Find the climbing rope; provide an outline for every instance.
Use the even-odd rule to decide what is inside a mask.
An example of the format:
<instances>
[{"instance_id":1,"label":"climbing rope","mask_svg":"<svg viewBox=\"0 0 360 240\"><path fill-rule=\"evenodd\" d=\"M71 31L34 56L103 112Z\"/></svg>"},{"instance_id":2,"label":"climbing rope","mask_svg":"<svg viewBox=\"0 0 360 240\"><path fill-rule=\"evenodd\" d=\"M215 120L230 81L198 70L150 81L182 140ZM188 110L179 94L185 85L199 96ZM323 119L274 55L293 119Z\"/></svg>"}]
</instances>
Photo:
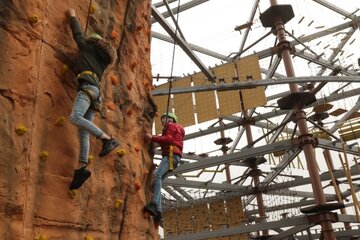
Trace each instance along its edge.
<instances>
[{"instance_id":1,"label":"climbing rope","mask_svg":"<svg viewBox=\"0 0 360 240\"><path fill-rule=\"evenodd\" d=\"M89 6L88 9L86 24L84 34L85 37L86 35L86 34L88 26L89 18L92 4L92 0L90 0Z\"/></svg>"},{"instance_id":2,"label":"climbing rope","mask_svg":"<svg viewBox=\"0 0 360 240\"><path fill-rule=\"evenodd\" d=\"M169 81L169 88L167 98L166 116L166 119L169 112L170 101L171 95L172 82L173 74L174 62L175 52L176 42L174 38L174 40L172 56L171 71ZM175 30L175 38L177 35L177 33L179 29L178 24L179 17L180 3L181 1L179 0L178 2L177 13L177 17L175 23L176 27ZM163 0L166 6L167 5L168 7L168 4L166 0Z\"/></svg>"}]
</instances>

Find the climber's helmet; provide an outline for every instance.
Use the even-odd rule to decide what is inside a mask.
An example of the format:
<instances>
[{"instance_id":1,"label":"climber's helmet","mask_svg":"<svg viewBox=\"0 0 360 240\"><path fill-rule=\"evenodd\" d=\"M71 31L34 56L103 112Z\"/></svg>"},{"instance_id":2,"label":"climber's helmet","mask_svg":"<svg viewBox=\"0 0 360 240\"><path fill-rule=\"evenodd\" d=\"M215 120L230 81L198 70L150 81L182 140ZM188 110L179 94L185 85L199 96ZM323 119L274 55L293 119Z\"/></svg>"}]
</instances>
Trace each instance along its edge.
<instances>
[{"instance_id":1,"label":"climber's helmet","mask_svg":"<svg viewBox=\"0 0 360 240\"><path fill-rule=\"evenodd\" d=\"M178 120L177 116L173 113L164 113L161 117L162 120L165 116L166 117L173 119L173 122L177 123L178 121Z\"/></svg>"}]
</instances>

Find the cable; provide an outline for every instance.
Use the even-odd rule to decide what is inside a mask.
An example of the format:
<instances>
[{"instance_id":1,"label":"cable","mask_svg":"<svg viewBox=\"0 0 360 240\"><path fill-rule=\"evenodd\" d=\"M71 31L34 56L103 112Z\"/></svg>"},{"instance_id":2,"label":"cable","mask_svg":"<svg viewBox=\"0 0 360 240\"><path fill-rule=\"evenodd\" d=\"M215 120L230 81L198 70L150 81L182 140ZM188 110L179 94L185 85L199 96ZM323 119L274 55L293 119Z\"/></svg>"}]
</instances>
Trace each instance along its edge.
<instances>
[{"instance_id":1,"label":"cable","mask_svg":"<svg viewBox=\"0 0 360 240\"><path fill-rule=\"evenodd\" d=\"M176 42L174 41L173 47L172 62L171 67L171 71L169 81L169 88L167 101L166 114L166 124L167 122L167 118L169 111L170 100L171 94L172 82L173 74L174 62L175 52ZM177 23L178 23L179 16L180 4L181 1L179 0L177 10L178 13L177 18L175 24L176 25L175 32L175 36L177 36L178 28L179 28ZM165 0L163 0L166 5L168 5L167 1Z\"/></svg>"},{"instance_id":2,"label":"cable","mask_svg":"<svg viewBox=\"0 0 360 240\"><path fill-rule=\"evenodd\" d=\"M89 4L87 16L86 25L84 33L85 37L86 36L86 32L88 27L88 22L91 9L92 4L92 0L90 0L90 4Z\"/></svg>"}]
</instances>

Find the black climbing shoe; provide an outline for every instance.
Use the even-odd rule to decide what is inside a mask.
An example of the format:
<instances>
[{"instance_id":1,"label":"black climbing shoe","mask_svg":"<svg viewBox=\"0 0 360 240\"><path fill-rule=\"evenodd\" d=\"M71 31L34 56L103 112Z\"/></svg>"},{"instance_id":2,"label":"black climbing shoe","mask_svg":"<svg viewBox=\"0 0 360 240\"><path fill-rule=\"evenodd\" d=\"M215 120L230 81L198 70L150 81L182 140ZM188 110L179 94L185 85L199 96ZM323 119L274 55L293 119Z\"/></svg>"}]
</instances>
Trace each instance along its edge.
<instances>
[{"instance_id":1,"label":"black climbing shoe","mask_svg":"<svg viewBox=\"0 0 360 240\"><path fill-rule=\"evenodd\" d=\"M162 214L161 212L157 212L156 216L154 218L154 225L157 226L162 226Z\"/></svg>"},{"instance_id":2,"label":"black climbing shoe","mask_svg":"<svg viewBox=\"0 0 360 240\"><path fill-rule=\"evenodd\" d=\"M102 148L99 154L100 157L102 157L106 155L116 148L117 147L119 146L119 142L115 139L111 139L107 140L108 139L104 139L102 140L103 144Z\"/></svg>"},{"instance_id":3,"label":"black climbing shoe","mask_svg":"<svg viewBox=\"0 0 360 240\"><path fill-rule=\"evenodd\" d=\"M89 177L90 177L91 173L90 171L86 169L86 166L76 170L75 171L72 182L71 183L69 187L70 190L76 189L80 188Z\"/></svg>"},{"instance_id":4,"label":"black climbing shoe","mask_svg":"<svg viewBox=\"0 0 360 240\"><path fill-rule=\"evenodd\" d=\"M151 202L150 203L144 206L143 210L148 213L152 216L155 217L157 214L157 205L155 203Z\"/></svg>"}]
</instances>

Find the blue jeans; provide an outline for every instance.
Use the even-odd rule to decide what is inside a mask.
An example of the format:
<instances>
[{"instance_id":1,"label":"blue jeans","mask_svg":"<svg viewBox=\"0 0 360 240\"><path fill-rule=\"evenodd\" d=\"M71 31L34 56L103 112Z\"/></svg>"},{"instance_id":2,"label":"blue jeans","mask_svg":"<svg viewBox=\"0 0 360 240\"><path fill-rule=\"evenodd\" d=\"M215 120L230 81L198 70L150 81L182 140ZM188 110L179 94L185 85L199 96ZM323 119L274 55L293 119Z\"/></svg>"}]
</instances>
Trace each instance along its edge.
<instances>
[{"instance_id":1,"label":"blue jeans","mask_svg":"<svg viewBox=\"0 0 360 240\"><path fill-rule=\"evenodd\" d=\"M88 159L90 144L90 134L98 138L104 133L104 132L99 128L92 122L94 118L95 114L94 110L90 109L91 101L88 95L82 91L78 91L75 99L70 117L70 122L78 128L78 136L80 144L79 162L84 163L88 163ZM82 86L85 90L91 91L98 97L100 93L99 89L95 86L88 84Z\"/></svg>"},{"instance_id":2,"label":"blue jeans","mask_svg":"<svg viewBox=\"0 0 360 240\"><path fill-rule=\"evenodd\" d=\"M158 212L162 212L161 200L161 196L162 182L165 178L169 170L169 161L167 156L163 156L162 160L161 160L160 164L155 171L154 175L153 192L152 198L151 201L157 205L157 210ZM179 164L181 157L178 155L173 155L174 157L174 168Z\"/></svg>"}]
</instances>

